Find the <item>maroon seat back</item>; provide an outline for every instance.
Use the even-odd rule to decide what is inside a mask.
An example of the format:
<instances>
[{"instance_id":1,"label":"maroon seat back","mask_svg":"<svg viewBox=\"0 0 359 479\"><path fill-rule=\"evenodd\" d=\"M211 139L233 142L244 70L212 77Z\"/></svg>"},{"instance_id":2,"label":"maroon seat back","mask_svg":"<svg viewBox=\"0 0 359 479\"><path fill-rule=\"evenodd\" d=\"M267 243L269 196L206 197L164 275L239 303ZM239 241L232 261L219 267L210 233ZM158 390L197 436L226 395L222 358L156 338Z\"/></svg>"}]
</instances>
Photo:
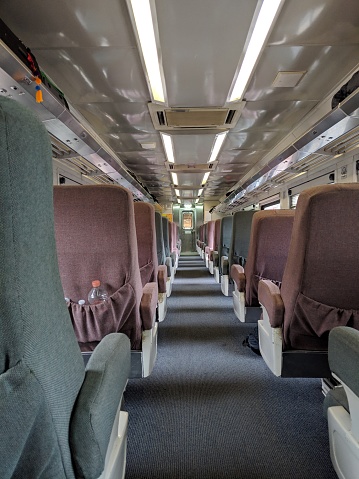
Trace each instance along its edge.
<instances>
[{"instance_id":1,"label":"maroon seat back","mask_svg":"<svg viewBox=\"0 0 359 479\"><path fill-rule=\"evenodd\" d=\"M143 286L150 282L157 282L158 266L155 221L155 209L151 204L143 202L134 203L135 218L138 252L138 256L142 285Z\"/></svg>"},{"instance_id":2,"label":"maroon seat back","mask_svg":"<svg viewBox=\"0 0 359 479\"><path fill-rule=\"evenodd\" d=\"M203 240L205 244L206 245L207 245L208 231L208 222L204 224L204 236L203 234L204 238Z\"/></svg>"},{"instance_id":3,"label":"maroon seat back","mask_svg":"<svg viewBox=\"0 0 359 479\"><path fill-rule=\"evenodd\" d=\"M132 349L139 349L141 341L141 332L140 305L142 290L138 259L133 203L132 196L129 191L119 186L55 186L54 191L55 230L60 274L65 297L70 299L68 306L78 341L83 352L93 350L105 335L114 332L123 332L130 338ZM91 287L91 281L99 279L110 296L106 303L91 305L87 304L87 296ZM77 303L82 299L86 301L85 306Z\"/></svg>"},{"instance_id":4,"label":"maroon seat back","mask_svg":"<svg viewBox=\"0 0 359 479\"><path fill-rule=\"evenodd\" d=\"M178 239L178 235L177 224L173 222L169 222L169 226L170 244L170 249L171 253L176 253L178 252L177 243Z\"/></svg>"},{"instance_id":5,"label":"maroon seat back","mask_svg":"<svg viewBox=\"0 0 359 479\"><path fill-rule=\"evenodd\" d=\"M246 279L246 306L259 306L258 297L258 282L262 279L268 279L279 285L282 281L283 275L288 253L294 217L294 210L268 210L256 212L253 216L249 248L247 260L244 268Z\"/></svg>"},{"instance_id":6,"label":"maroon seat back","mask_svg":"<svg viewBox=\"0 0 359 479\"><path fill-rule=\"evenodd\" d=\"M216 251L219 251L220 237L221 224L221 220L220 219L216 219L218 220L215 220L215 224L214 241L214 245L213 249Z\"/></svg>"},{"instance_id":7,"label":"maroon seat back","mask_svg":"<svg viewBox=\"0 0 359 479\"><path fill-rule=\"evenodd\" d=\"M206 251L209 255L210 250L213 250L214 244L214 239L215 225L215 221L209 221L207 224L207 236Z\"/></svg>"},{"instance_id":8,"label":"maroon seat back","mask_svg":"<svg viewBox=\"0 0 359 479\"><path fill-rule=\"evenodd\" d=\"M359 235L359 184L339 184L313 187L300 194L297 206L290 249L284 274L281 293L285 308L284 325L284 349L293 349L326 350L329 332L333 327L345 325L359 329L359 296L358 292L359 266L358 241Z\"/></svg>"}]
</instances>

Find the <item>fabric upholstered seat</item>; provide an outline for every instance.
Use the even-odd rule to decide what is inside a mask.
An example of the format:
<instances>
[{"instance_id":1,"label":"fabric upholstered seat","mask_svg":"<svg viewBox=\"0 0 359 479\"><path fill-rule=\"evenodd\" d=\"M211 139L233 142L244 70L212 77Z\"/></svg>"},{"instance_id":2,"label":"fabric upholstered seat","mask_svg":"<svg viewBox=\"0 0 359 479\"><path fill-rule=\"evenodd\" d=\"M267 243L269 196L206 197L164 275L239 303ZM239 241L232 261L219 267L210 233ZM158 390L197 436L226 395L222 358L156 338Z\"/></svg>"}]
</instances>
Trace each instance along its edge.
<instances>
[{"instance_id":1,"label":"fabric upholstered seat","mask_svg":"<svg viewBox=\"0 0 359 479\"><path fill-rule=\"evenodd\" d=\"M169 237L170 251L170 255L172 259L172 265L174 268L174 275L178 266L179 257L178 240L178 229L176 223L172 222L169 222Z\"/></svg>"},{"instance_id":2,"label":"fabric upholstered seat","mask_svg":"<svg viewBox=\"0 0 359 479\"><path fill-rule=\"evenodd\" d=\"M219 219L215 220L214 232L214 236L213 249L210 250L209 257L209 270L211 274L214 274L214 267L217 266L218 268L218 262L219 256L218 252L220 239L220 231L221 221L222 220Z\"/></svg>"},{"instance_id":3,"label":"fabric upholstered seat","mask_svg":"<svg viewBox=\"0 0 359 479\"><path fill-rule=\"evenodd\" d=\"M261 281L259 287L259 300L266 310L260 325L260 340L266 362L277 375L294 375L308 377L327 377L330 373L327 360L328 334L334 326L351 326L359 329L359 297L357 289L357 272L359 268L359 257L357 253L357 239L359 235L359 223L357 217L357 211L359 207L359 184L342 184L340 185L329 185L311 188L301 193L297 205L290 248L283 278L281 290L265 281Z\"/></svg>"},{"instance_id":4,"label":"fabric upholstered seat","mask_svg":"<svg viewBox=\"0 0 359 479\"><path fill-rule=\"evenodd\" d=\"M69 299L68 306L75 331L82 351L92 351L107 334L114 332L122 332L130 338L132 351L142 351L143 355L140 362L135 354L131 352L131 377L138 377L140 369L148 363L147 358L153 366L153 360L148 358L143 347L144 343L144 335L150 335L152 339L154 322L151 313L152 303L157 304L157 287L154 299L152 293L142 286L138 257L136 231L132 195L127 189L113 185L54 186L55 229L60 273L65 297ZM88 304L81 305L77 302L82 299L86 301L92 280L99 279L109 294L109 298L105 303L92 305ZM146 372L142 371L142 376L151 373L146 366ZM142 274L147 275L148 271L145 266ZM153 274L150 269L149 276Z\"/></svg>"},{"instance_id":5,"label":"fabric upholstered seat","mask_svg":"<svg viewBox=\"0 0 359 479\"><path fill-rule=\"evenodd\" d=\"M167 309L167 293L171 286L170 279L167 274L167 269L163 236L163 226L161 214L159 212L155 212L156 243L157 250L158 272L158 315L158 319L160 322L164 320L166 315Z\"/></svg>"},{"instance_id":6,"label":"fabric upholstered seat","mask_svg":"<svg viewBox=\"0 0 359 479\"><path fill-rule=\"evenodd\" d=\"M258 300L258 281L263 278L268 279L277 284L281 282L288 252L294 215L294 211L288 210L268 210L257 212L250 211L235 213L233 220L233 233L229 257L231 277L235 285L233 296L234 311L238 319L243 322L256 322L260 318L261 310Z\"/></svg>"},{"instance_id":7,"label":"fabric upholstered seat","mask_svg":"<svg viewBox=\"0 0 359 479\"><path fill-rule=\"evenodd\" d=\"M124 478L125 465L127 415L119 409L130 366L130 350L128 337L121 334L112 334L102 343L85 368L64 300L57 262L54 231L51 145L46 130L33 114L14 101L0 97L0 159L1 163L0 190L1 218L0 241L1 267L0 344L0 475L1 479L36 478L73 479L77 477L98 478L105 467L109 478ZM107 468L110 451L116 464L112 475Z\"/></svg>"},{"instance_id":8,"label":"fabric upholstered seat","mask_svg":"<svg viewBox=\"0 0 359 479\"><path fill-rule=\"evenodd\" d=\"M159 292L160 302L162 297L162 291L163 287L160 284L163 280L163 278L166 278L166 297L169 297L171 293L171 270L168 263L166 259L166 252L164 238L164 225L162 216L159 212L155 212L156 237L157 249L157 253L159 269ZM167 308L167 301L164 305L165 312Z\"/></svg>"},{"instance_id":9,"label":"fabric upholstered seat","mask_svg":"<svg viewBox=\"0 0 359 479\"><path fill-rule=\"evenodd\" d=\"M174 280L175 268L173 265L171 254L170 239L170 222L166 217L162 217L163 235L165 252L167 269L167 275L170 279L170 288L167 288L167 298L171 295L172 288L172 284Z\"/></svg>"},{"instance_id":10,"label":"fabric upholstered seat","mask_svg":"<svg viewBox=\"0 0 359 479\"><path fill-rule=\"evenodd\" d=\"M221 219L220 243L219 246L219 267L218 271L221 287L222 292L225 296L229 296L229 291L230 275L228 257L231 242L233 221L233 216L227 216ZM216 269L215 271L215 277L216 275Z\"/></svg>"},{"instance_id":11,"label":"fabric upholstered seat","mask_svg":"<svg viewBox=\"0 0 359 479\"><path fill-rule=\"evenodd\" d=\"M209 221L207 225L207 242L205 248L205 252L204 250L205 255L204 260L205 258L206 267L209 268L209 263L210 253L213 249L214 247L214 241L215 225L215 221Z\"/></svg>"},{"instance_id":12,"label":"fabric upholstered seat","mask_svg":"<svg viewBox=\"0 0 359 479\"><path fill-rule=\"evenodd\" d=\"M208 227L208 223L204 223L203 226L202 237L203 239L201 243L200 251L200 255L202 259L205 259L205 248L207 244L207 237Z\"/></svg>"},{"instance_id":13,"label":"fabric upholstered seat","mask_svg":"<svg viewBox=\"0 0 359 479\"><path fill-rule=\"evenodd\" d=\"M137 201L134 205L139 261L142 282L143 288L147 284L146 288L152 288L153 292L157 297L157 318L160 322L164 320L166 308L166 292L167 266L158 264L158 251L157 247L158 243L156 230L155 209L151 204ZM162 234L162 230L158 234Z\"/></svg>"}]
</instances>

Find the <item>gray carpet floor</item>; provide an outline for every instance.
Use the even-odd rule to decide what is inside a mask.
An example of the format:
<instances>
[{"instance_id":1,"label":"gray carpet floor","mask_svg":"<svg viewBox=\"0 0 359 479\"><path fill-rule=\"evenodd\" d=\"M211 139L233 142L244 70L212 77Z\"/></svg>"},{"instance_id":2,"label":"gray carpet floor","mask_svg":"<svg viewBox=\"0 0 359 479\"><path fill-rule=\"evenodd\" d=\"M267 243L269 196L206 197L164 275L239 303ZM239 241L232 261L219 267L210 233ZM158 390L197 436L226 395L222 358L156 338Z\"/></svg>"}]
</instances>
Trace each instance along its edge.
<instances>
[{"instance_id":1,"label":"gray carpet floor","mask_svg":"<svg viewBox=\"0 0 359 479\"><path fill-rule=\"evenodd\" d=\"M129 413L129 428L126 479L337 479L330 461L327 426L322 410L323 398L319 379L283 379L274 377L261 358L241 344L254 325L241 324L234 315L231 298L224 296L199 257L181 257L165 321L159 324L158 355L155 367L150 377L144 379L130 380L125 395L125 408Z\"/></svg>"}]
</instances>

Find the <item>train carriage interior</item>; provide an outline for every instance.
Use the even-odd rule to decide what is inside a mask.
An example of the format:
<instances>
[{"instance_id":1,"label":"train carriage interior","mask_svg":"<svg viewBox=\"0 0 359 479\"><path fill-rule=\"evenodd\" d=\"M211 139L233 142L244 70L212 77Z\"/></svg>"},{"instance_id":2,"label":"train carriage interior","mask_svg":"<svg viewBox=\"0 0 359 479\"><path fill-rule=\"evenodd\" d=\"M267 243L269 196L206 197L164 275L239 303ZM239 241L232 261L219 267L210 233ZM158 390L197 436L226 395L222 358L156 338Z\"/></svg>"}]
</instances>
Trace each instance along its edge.
<instances>
[{"instance_id":1,"label":"train carriage interior","mask_svg":"<svg viewBox=\"0 0 359 479\"><path fill-rule=\"evenodd\" d=\"M0 213L1 217L0 386L0 479L359 479L359 55L359 5L357 0L89 0L40 1L4 0L0 4Z\"/></svg>"}]
</instances>

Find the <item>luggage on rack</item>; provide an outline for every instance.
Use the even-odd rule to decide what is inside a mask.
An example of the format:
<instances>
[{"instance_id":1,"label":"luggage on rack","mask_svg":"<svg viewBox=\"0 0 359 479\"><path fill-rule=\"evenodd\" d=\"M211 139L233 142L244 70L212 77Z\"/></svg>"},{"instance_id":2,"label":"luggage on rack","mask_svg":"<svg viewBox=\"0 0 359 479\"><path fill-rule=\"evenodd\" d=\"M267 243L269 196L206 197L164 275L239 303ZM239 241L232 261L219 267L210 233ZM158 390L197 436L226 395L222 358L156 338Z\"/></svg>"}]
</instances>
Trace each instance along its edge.
<instances>
[{"instance_id":1,"label":"luggage on rack","mask_svg":"<svg viewBox=\"0 0 359 479\"><path fill-rule=\"evenodd\" d=\"M348 96L356 90L359 86L359 72L358 70L351 78L347 83L343 85L337 93L333 96L332 101L332 108L334 108L340 103Z\"/></svg>"}]
</instances>

